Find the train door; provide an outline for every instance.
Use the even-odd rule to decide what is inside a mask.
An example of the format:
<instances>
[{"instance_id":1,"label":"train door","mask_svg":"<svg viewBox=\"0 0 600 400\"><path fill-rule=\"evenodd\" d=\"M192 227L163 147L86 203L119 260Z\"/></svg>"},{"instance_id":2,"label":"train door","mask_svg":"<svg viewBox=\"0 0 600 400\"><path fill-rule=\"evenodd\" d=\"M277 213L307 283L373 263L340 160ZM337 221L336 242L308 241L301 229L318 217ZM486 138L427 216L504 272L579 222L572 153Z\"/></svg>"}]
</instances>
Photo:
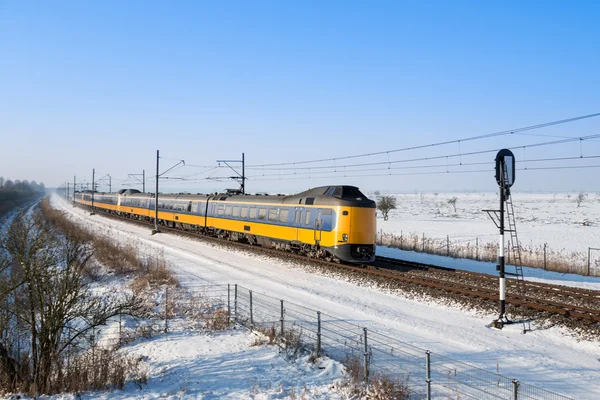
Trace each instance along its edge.
<instances>
[{"instance_id":1,"label":"train door","mask_svg":"<svg viewBox=\"0 0 600 400\"><path fill-rule=\"evenodd\" d=\"M323 210L319 209L317 211L317 215L315 219L314 226L314 234L315 244L320 244L322 236L322 211Z\"/></svg>"},{"instance_id":2,"label":"train door","mask_svg":"<svg viewBox=\"0 0 600 400\"><path fill-rule=\"evenodd\" d=\"M303 221L302 216L303 208L301 207L295 207L294 228L295 226L295 238L296 242L301 240L300 235L300 227Z\"/></svg>"}]
</instances>

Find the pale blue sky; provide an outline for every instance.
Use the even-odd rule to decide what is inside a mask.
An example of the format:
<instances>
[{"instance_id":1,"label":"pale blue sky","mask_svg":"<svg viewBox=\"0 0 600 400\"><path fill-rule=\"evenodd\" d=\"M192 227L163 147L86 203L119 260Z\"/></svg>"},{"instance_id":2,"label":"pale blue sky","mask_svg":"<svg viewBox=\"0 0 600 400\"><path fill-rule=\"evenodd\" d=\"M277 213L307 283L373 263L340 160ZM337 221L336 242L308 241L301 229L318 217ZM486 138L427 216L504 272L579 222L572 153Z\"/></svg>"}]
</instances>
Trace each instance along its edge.
<instances>
[{"instance_id":1,"label":"pale blue sky","mask_svg":"<svg viewBox=\"0 0 600 400\"><path fill-rule=\"evenodd\" d=\"M188 164L213 165L218 158L233 159L245 152L248 165L336 157L462 138L591 113L600 112L600 3L587 1L463 2L453 1L403 2L159 1L59 1L37 2L0 0L0 176L43 181L48 187L72 180L74 175L91 181L92 167L99 175L113 175L113 186L120 189L129 172L154 174L156 149L169 158L184 159ZM263 182L249 169L248 191L293 191L319 185L347 183L369 190L495 190L492 173L347 177L332 168L328 179L289 179L290 175ZM594 141L533 149L517 149L523 145L553 139L548 137L514 136L391 155L389 161L513 146L517 160L600 154L600 142ZM597 168L519 173L514 190L600 190ZM600 134L600 117L531 133L575 137ZM164 181L165 189L203 191L236 186L202 179L207 175L196 175L197 181ZM600 165L600 160L586 159L576 161L539 163L535 165ZM171 176L188 176L203 170L185 167ZM491 161L494 156L464 157L463 162ZM358 160L364 163L389 160L381 156ZM444 171L445 167L417 170L421 172ZM457 172L468 167L448 167ZM216 176L229 175L224 171L216 171ZM434 161L411 165L434 165ZM415 169L395 171L411 174ZM174 162L162 160L166 168Z\"/></svg>"}]
</instances>

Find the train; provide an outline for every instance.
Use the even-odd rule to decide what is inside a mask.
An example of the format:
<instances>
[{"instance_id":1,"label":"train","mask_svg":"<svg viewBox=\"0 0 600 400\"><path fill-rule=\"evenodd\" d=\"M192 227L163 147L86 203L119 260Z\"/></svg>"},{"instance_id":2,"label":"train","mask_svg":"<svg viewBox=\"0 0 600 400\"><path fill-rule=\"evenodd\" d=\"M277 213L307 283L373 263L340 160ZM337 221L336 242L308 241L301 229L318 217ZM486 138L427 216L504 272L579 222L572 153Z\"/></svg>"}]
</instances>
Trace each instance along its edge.
<instances>
[{"instance_id":1,"label":"train","mask_svg":"<svg viewBox=\"0 0 600 400\"><path fill-rule=\"evenodd\" d=\"M375 260L376 212L376 203L364 195L357 187L344 185L318 187L293 195L251 195L238 193L192 194L158 194L158 225L264 246L337 262L358 263L369 263ZM78 192L74 195L75 202L81 205L130 218L150 222L155 220L155 195L142 193L134 189L123 189L116 193L104 193L88 191Z\"/></svg>"}]
</instances>

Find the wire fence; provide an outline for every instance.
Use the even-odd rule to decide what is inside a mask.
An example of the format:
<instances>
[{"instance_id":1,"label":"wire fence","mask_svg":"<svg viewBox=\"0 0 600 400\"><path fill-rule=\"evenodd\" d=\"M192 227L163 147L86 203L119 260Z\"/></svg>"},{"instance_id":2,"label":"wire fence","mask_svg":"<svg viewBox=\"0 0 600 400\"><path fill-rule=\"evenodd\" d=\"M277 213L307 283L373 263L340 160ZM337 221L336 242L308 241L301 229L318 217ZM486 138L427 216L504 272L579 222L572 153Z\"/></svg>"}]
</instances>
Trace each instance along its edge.
<instances>
[{"instance_id":1,"label":"wire fence","mask_svg":"<svg viewBox=\"0 0 600 400\"><path fill-rule=\"evenodd\" d=\"M572 398L520 382L520 381L422 349L371 329L356 322L337 318L322 312L264 294L260 294L237 284L220 285L197 285L184 292L169 293L166 287L157 302L162 309L156 310L152 318L132 324L116 319L102 331L94 332L91 338L91 351L101 351L98 347L118 347L140 338L148 338L162 333L176 334L190 328L203 328L220 325L224 328L234 323L276 337L277 344L289 355L297 355L300 351L312 353L315 357L326 356L347 365L354 362L359 368L360 377L367 383L380 376L404 384L410 391L412 399L466 399L487 400L501 399L524 400L568 400Z\"/></svg>"},{"instance_id":2,"label":"wire fence","mask_svg":"<svg viewBox=\"0 0 600 400\"><path fill-rule=\"evenodd\" d=\"M424 233L406 233L402 231L398 234L388 233L379 230L376 239L376 245L450 257L492 262L497 261L498 247L497 240L492 240L491 235L479 237L452 237L448 236L441 238L428 236ZM520 244L521 261L523 266L564 273L570 273L591 276L600 276L600 249L589 246L587 252L573 252L551 249L546 242L542 245L526 245ZM509 264L512 258L511 249L509 245L506 250L507 261Z\"/></svg>"}]
</instances>

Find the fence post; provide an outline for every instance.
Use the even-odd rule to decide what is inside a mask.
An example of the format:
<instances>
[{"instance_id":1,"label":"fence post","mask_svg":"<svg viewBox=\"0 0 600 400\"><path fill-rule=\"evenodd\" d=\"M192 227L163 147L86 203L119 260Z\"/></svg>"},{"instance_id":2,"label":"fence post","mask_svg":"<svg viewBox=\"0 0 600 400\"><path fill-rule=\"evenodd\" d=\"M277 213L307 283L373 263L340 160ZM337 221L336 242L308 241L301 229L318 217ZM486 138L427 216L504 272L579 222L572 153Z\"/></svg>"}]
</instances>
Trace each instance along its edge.
<instances>
[{"instance_id":1,"label":"fence post","mask_svg":"<svg viewBox=\"0 0 600 400\"><path fill-rule=\"evenodd\" d=\"M478 241L478 236L476 239L476 261L479 261L479 256Z\"/></svg>"},{"instance_id":2,"label":"fence post","mask_svg":"<svg viewBox=\"0 0 600 400\"><path fill-rule=\"evenodd\" d=\"M369 375L369 365L368 354L367 333L367 328L363 328L364 330L364 381L368 383Z\"/></svg>"},{"instance_id":3,"label":"fence post","mask_svg":"<svg viewBox=\"0 0 600 400\"><path fill-rule=\"evenodd\" d=\"M230 284L228 284L227 287L228 296L227 307L228 312L227 313L227 318L228 326L230 323L231 310L230 299Z\"/></svg>"},{"instance_id":4,"label":"fence post","mask_svg":"<svg viewBox=\"0 0 600 400\"><path fill-rule=\"evenodd\" d=\"M449 235L447 235L447 256L449 256L450 252L449 246L450 248L449 239Z\"/></svg>"},{"instance_id":5,"label":"fence post","mask_svg":"<svg viewBox=\"0 0 600 400\"><path fill-rule=\"evenodd\" d=\"M234 286L234 310L235 318L234 320L237 324L237 320L238 312L237 313L238 306L238 286L236 283Z\"/></svg>"},{"instance_id":6,"label":"fence post","mask_svg":"<svg viewBox=\"0 0 600 400\"><path fill-rule=\"evenodd\" d=\"M122 343L122 315L123 314L119 313L119 332L118 347L121 347Z\"/></svg>"},{"instance_id":7,"label":"fence post","mask_svg":"<svg viewBox=\"0 0 600 400\"><path fill-rule=\"evenodd\" d=\"M544 270L548 269L547 268L547 254L546 256L547 243L544 243Z\"/></svg>"},{"instance_id":8,"label":"fence post","mask_svg":"<svg viewBox=\"0 0 600 400\"><path fill-rule=\"evenodd\" d=\"M253 326L253 303L252 292L250 289L249 294L250 314L250 324L252 328Z\"/></svg>"},{"instance_id":9,"label":"fence post","mask_svg":"<svg viewBox=\"0 0 600 400\"><path fill-rule=\"evenodd\" d=\"M165 289L165 325L164 332L167 333L168 333L168 286L166 286Z\"/></svg>"},{"instance_id":10,"label":"fence post","mask_svg":"<svg viewBox=\"0 0 600 400\"><path fill-rule=\"evenodd\" d=\"M587 276L591 275L590 274L591 256L591 247L588 247L588 255L587 272Z\"/></svg>"},{"instance_id":11,"label":"fence post","mask_svg":"<svg viewBox=\"0 0 600 400\"><path fill-rule=\"evenodd\" d=\"M512 380L513 388L513 400L518 400L519 382L515 379Z\"/></svg>"},{"instance_id":12,"label":"fence post","mask_svg":"<svg viewBox=\"0 0 600 400\"><path fill-rule=\"evenodd\" d=\"M317 343L316 354L318 358L320 356L321 348L321 312L319 311L317 311Z\"/></svg>"},{"instance_id":13,"label":"fence post","mask_svg":"<svg viewBox=\"0 0 600 400\"><path fill-rule=\"evenodd\" d=\"M422 240L422 252L425 252L425 233L423 233Z\"/></svg>"},{"instance_id":14,"label":"fence post","mask_svg":"<svg viewBox=\"0 0 600 400\"><path fill-rule=\"evenodd\" d=\"M280 312L280 334L283 338L284 332L284 301L282 300L280 300L281 305Z\"/></svg>"},{"instance_id":15,"label":"fence post","mask_svg":"<svg viewBox=\"0 0 600 400\"><path fill-rule=\"evenodd\" d=\"M428 349L426 352L426 400L431 400L431 381L430 370L431 372L430 363L430 352Z\"/></svg>"}]
</instances>

